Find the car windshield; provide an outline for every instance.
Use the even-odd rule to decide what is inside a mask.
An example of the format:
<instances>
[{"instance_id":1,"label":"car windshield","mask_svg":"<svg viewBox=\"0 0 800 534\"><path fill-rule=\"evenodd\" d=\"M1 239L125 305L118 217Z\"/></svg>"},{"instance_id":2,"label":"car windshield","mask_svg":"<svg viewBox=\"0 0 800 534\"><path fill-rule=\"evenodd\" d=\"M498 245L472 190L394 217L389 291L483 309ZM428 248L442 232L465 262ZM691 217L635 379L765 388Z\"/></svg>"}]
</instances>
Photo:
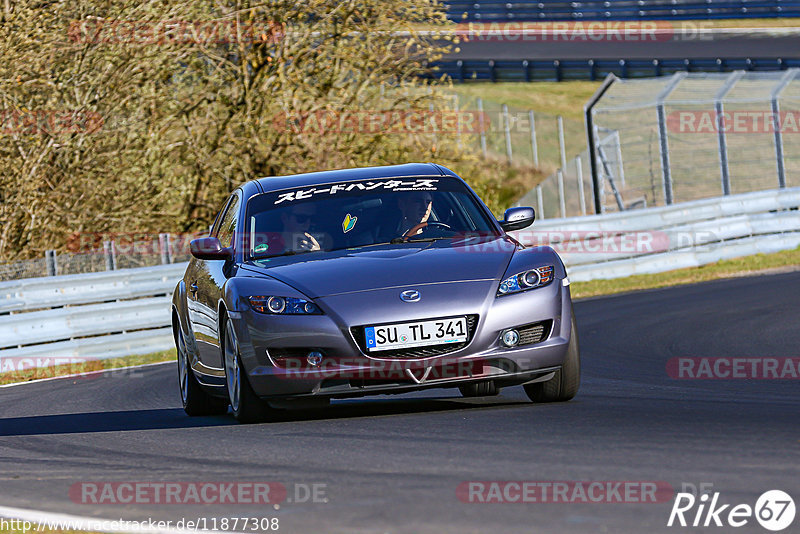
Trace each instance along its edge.
<instances>
[{"instance_id":1,"label":"car windshield","mask_svg":"<svg viewBox=\"0 0 800 534\"><path fill-rule=\"evenodd\" d=\"M402 243L453 238L467 234L497 235L498 231L486 211L472 193L457 179L447 177L427 178L396 178L334 183L263 193L250 198L247 207L247 251L250 259L282 255L355 248L388 243Z\"/></svg>"}]
</instances>

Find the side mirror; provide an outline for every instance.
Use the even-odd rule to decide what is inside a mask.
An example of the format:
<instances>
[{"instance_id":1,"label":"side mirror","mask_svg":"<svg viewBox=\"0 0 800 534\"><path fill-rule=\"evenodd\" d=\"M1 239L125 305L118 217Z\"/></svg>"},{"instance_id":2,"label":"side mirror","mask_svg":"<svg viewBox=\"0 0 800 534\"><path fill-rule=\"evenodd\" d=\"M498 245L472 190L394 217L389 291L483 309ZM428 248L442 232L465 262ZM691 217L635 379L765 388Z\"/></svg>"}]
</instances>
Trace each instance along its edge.
<instances>
[{"instance_id":1,"label":"side mirror","mask_svg":"<svg viewBox=\"0 0 800 534\"><path fill-rule=\"evenodd\" d=\"M227 260L232 258L232 249L228 248L223 248L218 238L214 237L206 237L193 240L190 243L190 249L192 256L199 259L206 260Z\"/></svg>"},{"instance_id":2,"label":"side mirror","mask_svg":"<svg viewBox=\"0 0 800 534\"><path fill-rule=\"evenodd\" d=\"M501 226L506 232L523 229L531 225L535 219L535 212L533 208L529 207L515 207L505 211L504 216L504 220L499 222Z\"/></svg>"}]
</instances>

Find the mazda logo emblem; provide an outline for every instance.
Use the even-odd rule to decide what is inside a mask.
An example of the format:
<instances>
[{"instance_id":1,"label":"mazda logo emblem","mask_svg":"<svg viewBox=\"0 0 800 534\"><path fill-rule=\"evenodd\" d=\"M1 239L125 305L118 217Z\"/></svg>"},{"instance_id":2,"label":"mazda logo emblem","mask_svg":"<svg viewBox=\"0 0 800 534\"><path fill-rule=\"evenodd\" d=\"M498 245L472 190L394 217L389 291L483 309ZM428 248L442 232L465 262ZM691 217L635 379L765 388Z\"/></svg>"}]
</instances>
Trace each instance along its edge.
<instances>
[{"instance_id":1,"label":"mazda logo emblem","mask_svg":"<svg viewBox=\"0 0 800 534\"><path fill-rule=\"evenodd\" d=\"M421 298L421 293L417 290L407 290L400 293L400 297L402 301L409 302L418 302Z\"/></svg>"}]
</instances>

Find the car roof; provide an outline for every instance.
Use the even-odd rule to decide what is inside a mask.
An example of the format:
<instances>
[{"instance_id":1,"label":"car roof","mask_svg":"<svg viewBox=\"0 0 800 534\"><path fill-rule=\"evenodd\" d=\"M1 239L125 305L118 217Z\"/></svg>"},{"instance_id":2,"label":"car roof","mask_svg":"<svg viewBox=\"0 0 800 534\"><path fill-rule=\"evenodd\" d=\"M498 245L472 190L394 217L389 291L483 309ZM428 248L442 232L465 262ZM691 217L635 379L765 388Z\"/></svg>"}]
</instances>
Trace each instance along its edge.
<instances>
[{"instance_id":1,"label":"car roof","mask_svg":"<svg viewBox=\"0 0 800 534\"><path fill-rule=\"evenodd\" d=\"M453 171L433 163L411 163L398 165L342 169L283 176L266 177L255 180L263 192L267 192L297 187L303 187L338 182L373 179L405 177L447 176L458 177Z\"/></svg>"}]
</instances>

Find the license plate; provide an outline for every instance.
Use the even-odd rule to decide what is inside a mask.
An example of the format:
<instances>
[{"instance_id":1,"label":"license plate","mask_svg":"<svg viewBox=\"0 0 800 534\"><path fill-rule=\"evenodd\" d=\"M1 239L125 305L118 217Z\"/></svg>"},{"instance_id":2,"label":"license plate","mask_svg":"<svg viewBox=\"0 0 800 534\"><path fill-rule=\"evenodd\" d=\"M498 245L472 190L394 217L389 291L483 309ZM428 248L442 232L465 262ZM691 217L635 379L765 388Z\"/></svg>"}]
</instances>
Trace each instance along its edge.
<instances>
[{"instance_id":1,"label":"license plate","mask_svg":"<svg viewBox=\"0 0 800 534\"><path fill-rule=\"evenodd\" d=\"M366 347L369 352L453 343L467 342L467 322L465 317L458 318L443 319L388 325L369 326L365 328Z\"/></svg>"}]
</instances>

